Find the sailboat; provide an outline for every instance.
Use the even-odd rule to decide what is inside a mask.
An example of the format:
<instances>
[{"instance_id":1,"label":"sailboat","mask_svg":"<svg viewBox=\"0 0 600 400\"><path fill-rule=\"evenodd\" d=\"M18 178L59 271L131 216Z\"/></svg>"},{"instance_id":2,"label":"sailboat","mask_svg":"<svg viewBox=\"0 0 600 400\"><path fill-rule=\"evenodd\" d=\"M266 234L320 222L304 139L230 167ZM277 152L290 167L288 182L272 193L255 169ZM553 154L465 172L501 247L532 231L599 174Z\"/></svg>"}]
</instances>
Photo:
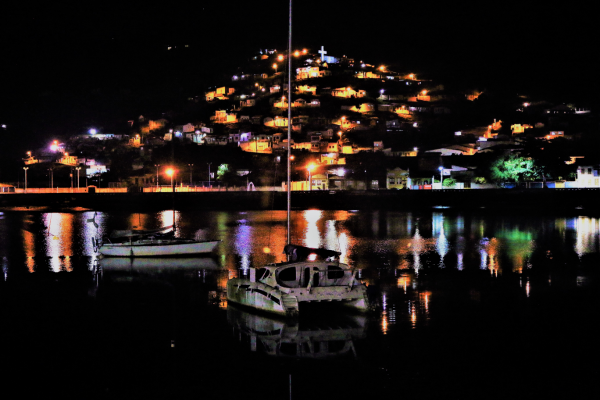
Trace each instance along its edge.
<instances>
[{"instance_id":1,"label":"sailboat","mask_svg":"<svg viewBox=\"0 0 600 400\"><path fill-rule=\"evenodd\" d=\"M366 311L368 307L367 287L356 279L356 271L346 264L340 262L340 253L332 250L308 248L291 244L291 145L291 135L292 51L291 41L292 31L292 9L290 0L289 15L288 63L288 137L287 160L287 244L284 249L288 261L281 263L272 263L260 268L250 268L248 276L229 280L227 284L227 301L233 303L286 317L299 317L300 304L317 303L335 303L349 307L359 311Z\"/></svg>"},{"instance_id":2,"label":"sailboat","mask_svg":"<svg viewBox=\"0 0 600 400\"><path fill-rule=\"evenodd\" d=\"M134 231L115 236L125 240L113 242L108 238L104 238L97 247L99 253L106 257L154 257L177 256L187 256L201 254L211 253L221 241L219 240L199 240L174 237L172 232L164 234L158 233L141 233Z\"/></svg>"}]
</instances>

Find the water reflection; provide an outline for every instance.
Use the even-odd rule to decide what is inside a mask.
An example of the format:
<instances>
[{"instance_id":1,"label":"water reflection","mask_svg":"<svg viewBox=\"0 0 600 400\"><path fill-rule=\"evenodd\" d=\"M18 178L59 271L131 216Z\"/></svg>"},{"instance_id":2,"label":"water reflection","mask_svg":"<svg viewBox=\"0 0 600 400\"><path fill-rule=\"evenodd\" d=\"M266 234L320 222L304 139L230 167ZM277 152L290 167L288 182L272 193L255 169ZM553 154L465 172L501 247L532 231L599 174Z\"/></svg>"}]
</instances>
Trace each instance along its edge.
<instances>
[{"instance_id":1,"label":"water reflection","mask_svg":"<svg viewBox=\"0 0 600 400\"><path fill-rule=\"evenodd\" d=\"M338 314L322 319L313 318L308 320L292 321L273 318L265 315L249 312L230 305L227 309L227 321L239 334L240 341L247 344L250 351L263 353L270 356L304 359L326 359L346 356L357 357L355 341L366 337L366 318L362 316Z\"/></svg>"},{"instance_id":2,"label":"water reflection","mask_svg":"<svg viewBox=\"0 0 600 400\"><path fill-rule=\"evenodd\" d=\"M292 212L292 237L294 242L316 247L321 246L342 252L341 260L357 268L360 279L371 287L380 289L374 300L381 312L382 330L387 333L395 324L409 322L414 327L428 320L431 302L438 298L435 291L420 286L431 271L447 271L465 273L487 271L493 280L512 273L522 277L521 288L525 296L535 296L538 285L556 284L558 277L547 272L544 279L530 280L530 272L555 266L558 258L583 263L600 252L598 218L581 216L573 218L520 218L454 214L438 211L429 213L307 210ZM22 270L30 274L41 272L72 272L79 268L91 270L98 259L90 238L104 235L115 229L131 228L152 229L171 224L176 221L181 236L193 236L201 232L208 237L223 241L212 258L203 267L195 260L170 260L173 268L223 269L224 273L216 278L215 290L224 291L227 280L250 267L284 260L283 249L286 239L286 211L250 212L190 212L184 213L168 211L143 214L136 213L76 212L18 212L6 214L0 220L0 231L5 237L0 246L4 279L10 279L11 273ZM138 259L132 260L102 260L103 267L111 269L161 270L159 262ZM589 282L584 273L577 272L576 283L581 286Z\"/></svg>"}]
</instances>

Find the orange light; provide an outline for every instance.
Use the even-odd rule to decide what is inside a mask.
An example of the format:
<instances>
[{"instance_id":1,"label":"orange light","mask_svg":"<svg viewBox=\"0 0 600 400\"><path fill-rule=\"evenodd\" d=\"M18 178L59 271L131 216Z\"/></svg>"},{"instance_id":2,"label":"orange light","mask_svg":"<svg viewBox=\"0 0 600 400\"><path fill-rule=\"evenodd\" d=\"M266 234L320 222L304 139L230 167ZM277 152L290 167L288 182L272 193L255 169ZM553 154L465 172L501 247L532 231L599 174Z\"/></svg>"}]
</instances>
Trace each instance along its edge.
<instances>
[{"instance_id":1,"label":"orange light","mask_svg":"<svg viewBox=\"0 0 600 400\"><path fill-rule=\"evenodd\" d=\"M316 167L317 166L313 163L310 163L307 167L307 168L309 171L313 171Z\"/></svg>"},{"instance_id":2,"label":"orange light","mask_svg":"<svg viewBox=\"0 0 600 400\"><path fill-rule=\"evenodd\" d=\"M263 251L265 254L269 254L271 251L269 247L265 247L264 246Z\"/></svg>"},{"instance_id":3,"label":"orange light","mask_svg":"<svg viewBox=\"0 0 600 400\"><path fill-rule=\"evenodd\" d=\"M165 172L169 177L170 175L170 177L174 175L175 172L174 169L170 168L166 170Z\"/></svg>"},{"instance_id":4,"label":"orange light","mask_svg":"<svg viewBox=\"0 0 600 400\"><path fill-rule=\"evenodd\" d=\"M421 93L423 94L421 95L426 95L427 91L425 90L424 89Z\"/></svg>"},{"instance_id":5,"label":"orange light","mask_svg":"<svg viewBox=\"0 0 600 400\"><path fill-rule=\"evenodd\" d=\"M291 159L293 161L295 158L294 154L293 156L292 154L290 157L290 161Z\"/></svg>"},{"instance_id":6,"label":"orange light","mask_svg":"<svg viewBox=\"0 0 600 400\"><path fill-rule=\"evenodd\" d=\"M297 57L301 54L300 53L299 51L295 51L294 55Z\"/></svg>"},{"instance_id":7,"label":"orange light","mask_svg":"<svg viewBox=\"0 0 600 400\"><path fill-rule=\"evenodd\" d=\"M283 55L280 55L277 57L278 61L283 61L284 58Z\"/></svg>"},{"instance_id":8,"label":"orange light","mask_svg":"<svg viewBox=\"0 0 600 400\"><path fill-rule=\"evenodd\" d=\"M277 65L275 62L273 65L274 70L275 69L277 69Z\"/></svg>"},{"instance_id":9,"label":"orange light","mask_svg":"<svg viewBox=\"0 0 600 400\"><path fill-rule=\"evenodd\" d=\"M302 53L305 54L307 53L307 49L303 49Z\"/></svg>"}]
</instances>

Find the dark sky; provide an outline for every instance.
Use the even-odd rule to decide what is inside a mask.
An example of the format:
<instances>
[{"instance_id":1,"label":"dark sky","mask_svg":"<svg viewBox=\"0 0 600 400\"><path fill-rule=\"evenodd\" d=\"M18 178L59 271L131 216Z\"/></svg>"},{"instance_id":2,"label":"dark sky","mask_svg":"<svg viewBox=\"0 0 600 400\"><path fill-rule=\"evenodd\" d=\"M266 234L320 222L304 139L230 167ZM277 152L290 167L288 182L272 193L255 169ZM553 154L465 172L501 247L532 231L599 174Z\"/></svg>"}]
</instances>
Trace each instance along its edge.
<instances>
[{"instance_id":1,"label":"dark sky","mask_svg":"<svg viewBox=\"0 0 600 400\"><path fill-rule=\"evenodd\" d=\"M160 93L165 104L194 91L199 92L221 72L243 62L255 49L271 47L284 48L287 42L288 2L225 1L163 2L159 4L137 1L88 1L84 2L50 2L41 5L36 2L23 2L4 12L0 34L1 68L0 81L1 119L14 123L28 122L35 132L60 133L94 121L143 111L153 93ZM431 72L443 79L469 80L481 86L494 85L523 89L542 88L559 95L566 94L593 98L598 87L597 64L593 56L598 48L598 36L595 31L591 9L575 8L571 2L558 6L479 2L401 2L388 0L352 2L303 0L294 3L293 44L315 50L324 44L330 55L345 55L377 63L381 62L418 72ZM165 55L165 45L190 46L186 53Z\"/></svg>"}]
</instances>

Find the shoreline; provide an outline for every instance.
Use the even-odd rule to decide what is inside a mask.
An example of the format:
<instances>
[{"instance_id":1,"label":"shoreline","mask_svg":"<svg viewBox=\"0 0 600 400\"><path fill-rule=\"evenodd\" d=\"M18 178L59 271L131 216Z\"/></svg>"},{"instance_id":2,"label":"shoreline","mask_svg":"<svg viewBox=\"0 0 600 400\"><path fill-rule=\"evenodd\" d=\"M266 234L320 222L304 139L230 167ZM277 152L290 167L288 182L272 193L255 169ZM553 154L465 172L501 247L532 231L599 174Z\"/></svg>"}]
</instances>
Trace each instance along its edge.
<instances>
[{"instance_id":1,"label":"shoreline","mask_svg":"<svg viewBox=\"0 0 600 400\"><path fill-rule=\"evenodd\" d=\"M334 210L392 210L443 209L447 208L467 210L475 210L479 209L505 211L558 211L563 212L583 210L587 213L597 213L600 209L600 187L587 189L512 189L418 190L320 191L293 192L291 208L297 210L311 209ZM287 199L286 192L259 192L222 191L218 192L100 193L49 193L37 194L4 193L0 194L0 211L35 211L58 210L85 211L93 210L153 211L177 209L184 210L199 208L206 210L285 210Z\"/></svg>"}]
</instances>

